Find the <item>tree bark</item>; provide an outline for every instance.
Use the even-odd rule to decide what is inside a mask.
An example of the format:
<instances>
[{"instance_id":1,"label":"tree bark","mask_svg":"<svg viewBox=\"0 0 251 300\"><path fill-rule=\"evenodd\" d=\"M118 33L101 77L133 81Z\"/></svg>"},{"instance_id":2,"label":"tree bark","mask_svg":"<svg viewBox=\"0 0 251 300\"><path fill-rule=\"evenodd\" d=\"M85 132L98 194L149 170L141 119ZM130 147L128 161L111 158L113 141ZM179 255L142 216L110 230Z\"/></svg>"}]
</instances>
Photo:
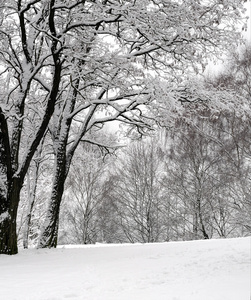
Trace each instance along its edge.
<instances>
[{"instance_id":1,"label":"tree bark","mask_svg":"<svg viewBox=\"0 0 251 300\"><path fill-rule=\"evenodd\" d=\"M57 150L54 169L55 170L50 200L46 215L44 224L42 228L38 244L38 248L52 248L57 246L58 231L59 217L60 207L62 199L64 188L65 181L67 177L66 158L66 146L65 141L61 145Z\"/></svg>"},{"instance_id":2,"label":"tree bark","mask_svg":"<svg viewBox=\"0 0 251 300\"><path fill-rule=\"evenodd\" d=\"M16 221L17 209L17 204L19 201L19 197L22 184L21 183L22 179L13 177L12 172L11 162L10 147L8 130L7 121L0 106L0 254L16 254L18 250L17 247Z\"/></svg>"},{"instance_id":3,"label":"tree bark","mask_svg":"<svg viewBox=\"0 0 251 300\"><path fill-rule=\"evenodd\" d=\"M19 200L20 196L20 192L22 185L20 179L13 178L15 179L9 183L10 188L7 192L6 197L1 196L0 201L1 201L0 210L0 254L8 254L10 255L18 253L17 241L16 224L16 219Z\"/></svg>"},{"instance_id":4,"label":"tree bark","mask_svg":"<svg viewBox=\"0 0 251 300\"><path fill-rule=\"evenodd\" d=\"M28 249L29 238L29 234L30 230L32 213L35 202L36 196L37 184L39 176L39 170L42 157L42 153L44 141L44 137L37 150L37 157L33 171L33 178L30 178L29 174L27 174L27 185L28 203L27 214L26 214L24 227L23 234L23 245L24 249Z\"/></svg>"},{"instance_id":5,"label":"tree bark","mask_svg":"<svg viewBox=\"0 0 251 300\"><path fill-rule=\"evenodd\" d=\"M28 184L27 182L28 190L28 203L27 214L25 220L24 228L23 233L23 245L24 249L28 249L29 237L30 228L31 222L31 218L34 205L35 201L36 191L38 178L38 174L39 164L36 164L35 169L33 183L31 187L30 179L27 178Z\"/></svg>"}]
</instances>

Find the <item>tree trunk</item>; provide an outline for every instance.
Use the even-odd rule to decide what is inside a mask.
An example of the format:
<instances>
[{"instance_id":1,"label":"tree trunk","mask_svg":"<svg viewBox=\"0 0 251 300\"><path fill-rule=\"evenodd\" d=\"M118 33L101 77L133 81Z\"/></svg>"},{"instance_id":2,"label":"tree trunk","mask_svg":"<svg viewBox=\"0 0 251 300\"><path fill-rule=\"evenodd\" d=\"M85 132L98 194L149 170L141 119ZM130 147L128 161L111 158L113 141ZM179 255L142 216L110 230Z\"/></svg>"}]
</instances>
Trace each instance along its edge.
<instances>
[{"instance_id":1,"label":"tree trunk","mask_svg":"<svg viewBox=\"0 0 251 300\"><path fill-rule=\"evenodd\" d=\"M18 250L17 245L16 224L15 218L8 213L10 212L6 212L1 216L0 223L0 234L1 232L0 241L0 254L9 254L7 255L17 254Z\"/></svg>"},{"instance_id":2,"label":"tree trunk","mask_svg":"<svg viewBox=\"0 0 251 300\"><path fill-rule=\"evenodd\" d=\"M198 213L196 210L193 214L193 239L197 240L198 238Z\"/></svg>"},{"instance_id":3,"label":"tree trunk","mask_svg":"<svg viewBox=\"0 0 251 300\"><path fill-rule=\"evenodd\" d=\"M44 139L43 139L38 148L37 153L37 158L39 158L35 163L34 172L32 182L29 173L27 173L27 185L28 203L27 214L26 214L24 227L23 234L23 245L24 249L28 249L29 239L29 234L30 230L32 213L35 202L36 196L37 185L39 174L40 160L43 147Z\"/></svg>"},{"instance_id":4,"label":"tree trunk","mask_svg":"<svg viewBox=\"0 0 251 300\"><path fill-rule=\"evenodd\" d=\"M28 190L28 204L27 213L25 219L23 234L23 245L24 249L28 249L29 239L29 235L31 222L31 218L34 205L35 201L36 190L37 182L37 174L35 174L34 184L32 187L32 191ZM31 183L28 183L28 189L30 188L29 185Z\"/></svg>"},{"instance_id":5,"label":"tree trunk","mask_svg":"<svg viewBox=\"0 0 251 300\"><path fill-rule=\"evenodd\" d=\"M21 186L20 179L14 179L12 183L10 184L10 188L5 197L2 193L0 199L1 203L0 208L0 254L9 254L7 255L17 254L18 250L17 244L16 221L18 204L20 195Z\"/></svg>"},{"instance_id":6,"label":"tree trunk","mask_svg":"<svg viewBox=\"0 0 251 300\"><path fill-rule=\"evenodd\" d=\"M13 173L11 165L11 160L9 139L8 128L5 116L2 111L0 106L0 254L16 254L18 251L17 244L16 221L17 211L19 200L20 192L22 185L22 179L19 177L13 177Z\"/></svg>"},{"instance_id":7,"label":"tree trunk","mask_svg":"<svg viewBox=\"0 0 251 300\"><path fill-rule=\"evenodd\" d=\"M58 231L59 216L60 206L62 195L61 198L57 192L56 195L50 199L49 207L47 213L44 225L42 230L41 233L38 244L38 248L56 248L57 245Z\"/></svg>"},{"instance_id":8,"label":"tree trunk","mask_svg":"<svg viewBox=\"0 0 251 300\"><path fill-rule=\"evenodd\" d=\"M60 207L62 199L64 188L64 184L67 176L66 167L66 152L65 145L61 145L58 150L56 155L55 166L55 170L50 200L45 219L41 232L38 244L38 248L49 248L57 246L58 230L59 218Z\"/></svg>"},{"instance_id":9,"label":"tree trunk","mask_svg":"<svg viewBox=\"0 0 251 300\"><path fill-rule=\"evenodd\" d=\"M200 216L201 230L203 234L203 238L205 239L209 239L209 236L206 231L202 217L202 216L200 211L199 218Z\"/></svg>"}]
</instances>

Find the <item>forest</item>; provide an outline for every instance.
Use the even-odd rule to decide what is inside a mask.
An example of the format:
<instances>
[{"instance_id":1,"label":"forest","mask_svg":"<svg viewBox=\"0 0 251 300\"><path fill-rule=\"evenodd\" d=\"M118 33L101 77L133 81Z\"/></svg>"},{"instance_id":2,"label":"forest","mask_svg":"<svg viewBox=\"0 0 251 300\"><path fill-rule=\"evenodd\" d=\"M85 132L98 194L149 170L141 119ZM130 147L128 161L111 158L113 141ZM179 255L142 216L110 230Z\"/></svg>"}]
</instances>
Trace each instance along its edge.
<instances>
[{"instance_id":1,"label":"forest","mask_svg":"<svg viewBox=\"0 0 251 300\"><path fill-rule=\"evenodd\" d=\"M59 244L142 243L249 236L251 231L250 165L251 153L251 111L250 107L251 85L251 49L242 36L248 26L244 0L215 0L211 1L189 0L73 0L1 0L0 5L0 77L1 81L0 116L0 254L17 254L19 247L53 248Z\"/></svg>"}]
</instances>

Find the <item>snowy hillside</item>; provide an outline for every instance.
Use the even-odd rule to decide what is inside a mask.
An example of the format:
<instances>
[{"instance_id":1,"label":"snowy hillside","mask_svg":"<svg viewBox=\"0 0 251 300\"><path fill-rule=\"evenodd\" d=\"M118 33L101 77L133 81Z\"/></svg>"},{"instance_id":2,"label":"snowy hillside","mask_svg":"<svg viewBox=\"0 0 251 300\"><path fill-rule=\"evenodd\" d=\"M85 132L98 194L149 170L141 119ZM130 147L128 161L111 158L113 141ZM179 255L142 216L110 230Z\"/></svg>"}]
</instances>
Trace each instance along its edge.
<instances>
[{"instance_id":1,"label":"snowy hillside","mask_svg":"<svg viewBox=\"0 0 251 300\"><path fill-rule=\"evenodd\" d=\"M174 242L157 244L117 245L103 245L62 248L47 250L21 250L19 254L15 256L0 255L0 300L14 299L21 300L57 300L70 299L77 300L84 299L143 300L147 299L164 300L250 300L250 238L184 242Z\"/></svg>"}]
</instances>

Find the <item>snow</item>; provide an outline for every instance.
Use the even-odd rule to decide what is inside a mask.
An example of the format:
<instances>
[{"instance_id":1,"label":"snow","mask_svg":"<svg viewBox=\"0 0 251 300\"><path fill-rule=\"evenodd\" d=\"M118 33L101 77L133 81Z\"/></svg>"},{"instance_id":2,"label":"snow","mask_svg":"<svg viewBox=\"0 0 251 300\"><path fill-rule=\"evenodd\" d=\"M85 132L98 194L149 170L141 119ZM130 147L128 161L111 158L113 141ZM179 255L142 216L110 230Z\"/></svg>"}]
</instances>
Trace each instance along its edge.
<instances>
[{"instance_id":1,"label":"snow","mask_svg":"<svg viewBox=\"0 0 251 300\"><path fill-rule=\"evenodd\" d=\"M0 255L0 299L7 300L11 299L26 300L54 300L71 299L76 300L81 299L96 300L100 299L133 300L157 299L170 300L250 300L250 252L251 240L249 236L245 238L212 240L205 241L175 242L152 244L116 245L75 246L52 249L42 249L20 250L19 254L14 256Z\"/></svg>"},{"instance_id":2,"label":"snow","mask_svg":"<svg viewBox=\"0 0 251 300\"><path fill-rule=\"evenodd\" d=\"M0 223L4 221L4 220L9 218L10 216L7 210L6 212L5 212L1 214L0 215Z\"/></svg>"}]
</instances>

